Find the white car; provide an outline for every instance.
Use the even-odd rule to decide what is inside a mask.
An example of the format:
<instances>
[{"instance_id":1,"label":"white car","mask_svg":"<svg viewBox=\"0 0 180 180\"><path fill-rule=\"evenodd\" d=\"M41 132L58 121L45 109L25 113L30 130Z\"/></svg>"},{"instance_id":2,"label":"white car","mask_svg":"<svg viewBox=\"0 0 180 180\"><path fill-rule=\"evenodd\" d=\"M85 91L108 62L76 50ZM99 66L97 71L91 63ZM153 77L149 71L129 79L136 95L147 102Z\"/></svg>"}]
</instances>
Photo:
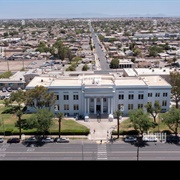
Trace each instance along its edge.
<instances>
[{"instance_id":1,"label":"white car","mask_svg":"<svg viewBox=\"0 0 180 180\"><path fill-rule=\"evenodd\" d=\"M148 142L157 142L158 140L156 137L152 136L153 137L150 136L148 137L143 137L143 141Z\"/></svg>"},{"instance_id":2,"label":"white car","mask_svg":"<svg viewBox=\"0 0 180 180\"><path fill-rule=\"evenodd\" d=\"M40 141L46 143L50 143L54 142L54 139L49 137L45 137L47 138L44 138Z\"/></svg>"},{"instance_id":3,"label":"white car","mask_svg":"<svg viewBox=\"0 0 180 180\"><path fill-rule=\"evenodd\" d=\"M69 138L57 138L56 141L58 143L68 143L69 142Z\"/></svg>"},{"instance_id":4,"label":"white car","mask_svg":"<svg viewBox=\"0 0 180 180\"><path fill-rule=\"evenodd\" d=\"M124 138L124 141L127 142L133 142L137 141L137 138L132 136L128 136Z\"/></svg>"}]
</instances>

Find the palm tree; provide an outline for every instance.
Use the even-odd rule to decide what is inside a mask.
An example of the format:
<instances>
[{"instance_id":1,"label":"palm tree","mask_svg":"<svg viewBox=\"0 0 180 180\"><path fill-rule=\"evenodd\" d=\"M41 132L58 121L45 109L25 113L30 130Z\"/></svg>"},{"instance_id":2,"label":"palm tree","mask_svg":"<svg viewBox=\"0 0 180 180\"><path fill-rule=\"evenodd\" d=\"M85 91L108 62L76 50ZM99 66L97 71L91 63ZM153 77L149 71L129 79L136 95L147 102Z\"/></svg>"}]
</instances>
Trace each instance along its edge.
<instances>
[{"instance_id":1,"label":"palm tree","mask_svg":"<svg viewBox=\"0 0 180 180\"><path fill-rule=\"evenodd\" d=\"M19 132L19 139L21 139L21 127L22 129L21 124L21 118L23 114L22 110L18 110L16 114L16 115L18 118Z\"/></svg>"},{"instance_id":2,"label":"palm tree","mask_svg":"<svg viewBox=\"0 0 180 180\"><path fill-rule=\"evenodd\" d=\"M123 113L119 110L115 111L114 113L117 117L117 138L119 138L119 132L120 122L119 121L122 114Z\"/></svg>"},{"instance_id":3,"label":"palm tree","mask_svg":"<svg viewBox=\"0 0 180 180\"><path fill-rule=\"evenodd\" d=\"M57 114L59 125L59 139L61 135L61 123L62 119L64 116L65 115L61 112Z\"/></svg>"}]
</instances>

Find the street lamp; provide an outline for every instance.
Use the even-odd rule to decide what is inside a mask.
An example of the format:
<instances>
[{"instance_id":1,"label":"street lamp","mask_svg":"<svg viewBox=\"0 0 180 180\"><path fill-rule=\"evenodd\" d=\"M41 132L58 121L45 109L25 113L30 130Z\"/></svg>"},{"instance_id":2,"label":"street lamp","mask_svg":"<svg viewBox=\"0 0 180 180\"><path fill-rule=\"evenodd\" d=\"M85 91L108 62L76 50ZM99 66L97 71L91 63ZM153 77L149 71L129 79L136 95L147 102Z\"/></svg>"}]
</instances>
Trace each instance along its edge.
<instances>
[{"instance_id":1,"label":"street lamp","mask_svg":"<svg viewBox=\"0 0 180 180\"><path fill-rule=\"evenodd\" d=\"M84 160L83 149L83 139L82 142L82 160Z\"/></svg>"},{"instance_id":2,"label":"street lamp","mask_svg":"<svg viewBox=\"0 0 180 180\"><path fill-rule=\"evenodd\" d=\"M142 136L138 135L137 140L137 161L139 161L139 151L140 141L142 141Z\"/></svg>"}]
</instances>

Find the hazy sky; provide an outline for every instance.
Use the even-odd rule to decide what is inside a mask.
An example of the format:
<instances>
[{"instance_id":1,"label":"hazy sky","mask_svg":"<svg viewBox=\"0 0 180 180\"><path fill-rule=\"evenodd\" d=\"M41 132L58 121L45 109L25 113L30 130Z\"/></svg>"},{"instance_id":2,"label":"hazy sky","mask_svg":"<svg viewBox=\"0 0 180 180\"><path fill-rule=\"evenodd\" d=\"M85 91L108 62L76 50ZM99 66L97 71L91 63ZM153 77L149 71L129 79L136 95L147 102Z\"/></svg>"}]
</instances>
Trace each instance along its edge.
<instances>
[{"instance_id":1,"label":"hazy sky","mask_svg":"<svg viewBox=\"0 0 180 180\"><path fill-rule=\"evenodd\" d=\"M154 15L162 14L168 16L180 16L180 0L0 0L0 19L9 18L53 18L76 17L91 17L95 16L95 17L103 15L117 16L132 15L137 14L142 16L147 14Z\"/></svg>"}]
</instances>

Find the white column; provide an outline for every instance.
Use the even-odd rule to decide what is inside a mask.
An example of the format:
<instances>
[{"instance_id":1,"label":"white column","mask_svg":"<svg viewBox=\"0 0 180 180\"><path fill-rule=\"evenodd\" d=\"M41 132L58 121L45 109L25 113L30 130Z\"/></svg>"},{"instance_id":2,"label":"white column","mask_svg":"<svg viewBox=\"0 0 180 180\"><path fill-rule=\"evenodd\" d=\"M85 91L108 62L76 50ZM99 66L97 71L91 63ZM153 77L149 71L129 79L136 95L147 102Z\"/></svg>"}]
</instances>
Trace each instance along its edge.
<instances>
[{"instance_id":1,"label":"white column","mask_svg":"<svg viewBox=\"0 0 180 180\"><path fill-rule=\"evenodd\" d=\"M84 106L85 110L85 115L86 113L86 97L85 100L85 108Z\"/></svg>"},{"instance_id":2,"label":"white column","mask_svg":"<svg viewBox=\"0 0 180 180\"><path fill-rule=\"evenodd\" d=\"M112 102L112 98L110 98L110 102L111 110L111 114L113 114L113 109Z\"/></svg>"},{"instance_id":3,"label":"white column","mask_svg":"<svg viewBox=\"0 0 180 180\"><path fill-rule=\"evenodd\" d=\"M101 98L101 114L103 114L103 98Z\"/></svg>"},{"instance_id":4,"label":"white column","mask_svg":"<svg viewBox=\"0 0 180 180\"><path fill-rule=\"evenodd\" d=\"M107 98L108 102L108 114L110 114L110 98Z\"/></svg>"},{"instance_id":5,"label":"white column","mask_svg":"<svg viewBox=\"0 0 180 180\"><path fill-rule=\"evenodd\" d=\"M96 98L94 98L94 114L96 114Z\"/></svg>"},{"instance_id":6,"label":"white column","mask_svg":"<svg viewBox=\"0 0 180 180\"><path fill-rule=\"evenodd\" d=\"M89 115L89 98L87 98L87 104L88 102L87 107L87 111Z\"/></svg>"}]
</instances>

